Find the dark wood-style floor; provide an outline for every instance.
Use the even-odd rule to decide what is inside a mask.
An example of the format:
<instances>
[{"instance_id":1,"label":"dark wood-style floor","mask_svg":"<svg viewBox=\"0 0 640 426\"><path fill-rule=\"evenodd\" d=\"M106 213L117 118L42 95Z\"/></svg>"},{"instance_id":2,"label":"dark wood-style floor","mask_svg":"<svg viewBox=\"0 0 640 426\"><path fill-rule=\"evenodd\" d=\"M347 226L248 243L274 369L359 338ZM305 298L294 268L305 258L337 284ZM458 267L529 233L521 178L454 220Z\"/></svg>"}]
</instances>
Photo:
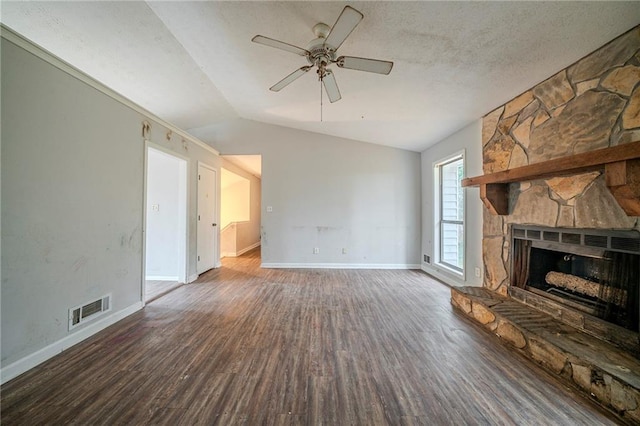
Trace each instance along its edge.
<instances>
[{"instance_id":1,"label":"dark wood-style floor","mask_svg":"<svg viewBox=\"0 0 640 426\"><path fill-rule=\"evenodd\" d=\"M145 302L150 302L167 293L173 290L182 284L177 281L146 280L145 287Z\"/></svg>"},{"instance_id":2,"label":"dark wood-style floor","mask_svg":"<svg viewBox=\"0 0 640 426\"><path fill-rule=\"evenodd\" d=\"M521 425L614 424L616 420L550 377L545 372L451 310L448 288L418 271L378 270L260 270L258 250L242 257L225 259L221 269L208 272L195 283L182 286L148 305L145 309L2 386L2 423L7 425L68 424L243 424L412 425L516 424Z\"/></svg>"}]
</instances>

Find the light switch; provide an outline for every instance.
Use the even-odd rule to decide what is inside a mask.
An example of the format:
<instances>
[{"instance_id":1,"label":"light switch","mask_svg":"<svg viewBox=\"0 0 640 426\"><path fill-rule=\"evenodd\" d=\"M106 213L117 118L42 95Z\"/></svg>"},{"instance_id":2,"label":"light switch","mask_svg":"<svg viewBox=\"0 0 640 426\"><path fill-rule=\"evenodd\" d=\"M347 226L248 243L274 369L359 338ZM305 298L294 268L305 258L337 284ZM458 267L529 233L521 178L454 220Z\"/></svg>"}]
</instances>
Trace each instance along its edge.
<instances>
[{"instance_id":1,"label":"light switch","mask_svg":"<svg viewBox=\"0 0 640 426\"><path fill-rule=\"evenodd\" d=\"M154 204L150 207L152 207L152 211L159 211L159 204Z\"/></svg>"},{"instance_id":2,"label":"light switch","mask_svg":"<svg viewBox=\"0 0 640 426\"><path fill-rule=\"evenodd\" d=\"M267 206L266 210L267 212L271 212L273 211L273 207L271 206Z\"/></svg>"}]
</instances>

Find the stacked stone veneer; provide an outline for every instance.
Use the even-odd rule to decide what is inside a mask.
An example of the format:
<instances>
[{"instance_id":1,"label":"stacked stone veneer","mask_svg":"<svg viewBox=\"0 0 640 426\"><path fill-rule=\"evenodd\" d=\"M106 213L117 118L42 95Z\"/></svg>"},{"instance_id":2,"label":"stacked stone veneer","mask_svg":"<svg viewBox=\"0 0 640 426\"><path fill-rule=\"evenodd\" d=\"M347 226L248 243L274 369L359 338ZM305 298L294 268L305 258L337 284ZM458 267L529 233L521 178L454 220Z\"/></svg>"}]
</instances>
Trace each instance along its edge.
<instances>
[{"instance_id":1,"label":"stacked stone veneer","mask_svg":"<svg viewBox=\"0 0 640 426\"><path fill-rule=\"evenodd\" d=\"M483 117L483 163L484 173L496 172L565 156L599 149L640 140L640 25ZM501 216L493 215L484 208L483 237L483 257L485 269L484 286L505 296L509 284L510 244L509 225L514 223L576 228L640 229L640 218L627 216L610 193L600 171L578 175L510 184L509 215Z\"/></svg>"},{"instance_id":2,"label":"stacked stone veneer","mask_svg":"<svg viewBox=\"0 0 640 426\"><path fill-rule=\"evenodd\" d=\"M557 320L549 315L483 288L473 287L453 287L451 293L451 304L462 312L558 377L572 384L599 403L620 415L623 421L636 425L640 424L640 361L602 342L594 342L591 337Z\"/></svg>"}]
</instances>

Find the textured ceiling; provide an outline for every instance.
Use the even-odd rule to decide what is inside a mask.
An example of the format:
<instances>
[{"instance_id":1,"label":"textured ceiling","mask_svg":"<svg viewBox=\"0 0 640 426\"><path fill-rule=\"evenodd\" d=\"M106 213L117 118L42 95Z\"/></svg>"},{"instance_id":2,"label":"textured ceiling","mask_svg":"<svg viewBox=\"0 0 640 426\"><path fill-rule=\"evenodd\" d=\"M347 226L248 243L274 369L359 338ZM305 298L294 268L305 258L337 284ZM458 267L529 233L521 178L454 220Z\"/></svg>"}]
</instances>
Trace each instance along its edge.
<instances>
[{"instance_id":1,"label":"textured ceiling","mask_svg":"<svg viewBox=\"0 0 640 426\"><path fill-rule=\"evenodd\" d=\"M0 17L4 24L164 119L184 129L204 129L234 118L243 118L420 152L636 25L640 23L640 3L636 2L348 2L366 16L338 51L343 55L370 57L394 61L394 68L389 76L333 68L343 99L337 103L324 105L324 122L320 122L320 87L315 74L310 72L277 94L267 88L307 62L303 57L250 42L253 35L260 34L303 47L314 37L311 29L318 21L333 25L345 2L2 2Z\"/></svg>"}]
</instances>

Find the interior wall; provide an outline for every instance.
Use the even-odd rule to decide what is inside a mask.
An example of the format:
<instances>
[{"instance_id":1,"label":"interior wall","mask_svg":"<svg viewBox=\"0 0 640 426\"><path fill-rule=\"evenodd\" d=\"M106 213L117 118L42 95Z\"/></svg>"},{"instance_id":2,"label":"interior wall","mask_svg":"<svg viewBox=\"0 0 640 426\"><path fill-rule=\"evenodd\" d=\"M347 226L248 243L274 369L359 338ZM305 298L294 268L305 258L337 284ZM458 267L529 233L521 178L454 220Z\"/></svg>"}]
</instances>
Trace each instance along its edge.
<instances>
[{"instance_id":1,"label":"interior wall","mask_svg":"<svg viewBox=\"0 0 640 426\"><path fill-rule=\"evenodd\" d=\"M158 122L108 95L79 79L80 73L66 70L60 62L32 46L28 47L39 57L6 39L4 32L1 47L2 192L1 209L2 233L1 344L2 382L7 380L142 307L144 140L142 136L142 121L148 121L151 127L148 139L189 159L190 165L202 161L219 168L219 157L212 151L173 133ZM68 330L68 309L106 295L112 294L111 311L101 320ZM191 281L196 278L196 193L197 167L189 166L188 218L189 228L188 272Z\"/></svg>"},{"instance_id":2,"label":"interior wall","mask_svg":"<svg viewBox=\"0 0 640 426\"><path fill-rule=\"evenodd\" d=\"M209 143L223 154L262 154L262 263L268 267L301 267L309 265L317 267L420 267L420 153L412 152L240 119L211 128L191 130L192 134ZM314 248L320 252L314 255Z\"/></svg>"},{"instance_id":3,"label":"interior wall","mask_svg":"<svg viewBox=\"0 0 640 426\"><path fill-rule=\"evenodd\" d=\"M180 228L179 218L180 214L181 200L181 160L149 147L147 157L147 163L146 232L145 272L147 280L168 280L177 281L180 275L179 264L182 260L180 247L184 244L184 239L181 234L184 230Z\"/></svg>"},{"instance_id":4,"label":"interior wall","mask_svg":"<svg viewBox=\"0 0 640 426\"><path fill-rule=\"evenodd\" d=\"M122 310L141 302L142 204L143 142L140 135L142 116L3 39L1 47L2 59L2 260L2 365L7 365L68 335L68 309L111 293L113 311Z\"/></svg>"},{"instance_id":5,"label":"interior wall","mask_svg":"<svg viewBox=\"0 0 640 426\"><path fill-rule=\"evenodd\" d=\"M482 253L482 203L479 197L479 189L474 187L465 188L465 200L466 204L465 213L465 274L463 278L433 264L434 252L435 204L434 206L435 193L434 164L460 151L464 151L465 178L482 174L482 121L478 120L474 122L421 153L422 179L422 253L431 257L431 263L422 261L422 269L451 285L481 286L483 270ZM480 277L476 276L476 268L480 269Z\"/></svg>"},{"instance_id":6,"label":"interior wall","mask_svg":"<svg viewBox=\"0 0 640 426\"><path fill-rule=\"evenodd\" d=\"M260 245L261 234L262 200L262 183L261 179L239 167L222 157L221 162L222 167L242 177L248 181L249 185L249 216L248 220L240 225L236 231L235 253L239 253L248 248L252 248ZM225 208L225 202L221 200L221 209Z\"/></svg>"},{"instance_id":7,"label":"interior wall","mask_svg":"<svg viewBox=\"0 0 640 426\"><path fill-rule=\"evenodd\" d=\"M241 178L228 185L224 184L225 169L223 168L222 172L223 174L222 179L223 181L221 189L221 228L223 229L233 222L242 222L250 220L250 180Z\"/></svg>"}]
</instances>

